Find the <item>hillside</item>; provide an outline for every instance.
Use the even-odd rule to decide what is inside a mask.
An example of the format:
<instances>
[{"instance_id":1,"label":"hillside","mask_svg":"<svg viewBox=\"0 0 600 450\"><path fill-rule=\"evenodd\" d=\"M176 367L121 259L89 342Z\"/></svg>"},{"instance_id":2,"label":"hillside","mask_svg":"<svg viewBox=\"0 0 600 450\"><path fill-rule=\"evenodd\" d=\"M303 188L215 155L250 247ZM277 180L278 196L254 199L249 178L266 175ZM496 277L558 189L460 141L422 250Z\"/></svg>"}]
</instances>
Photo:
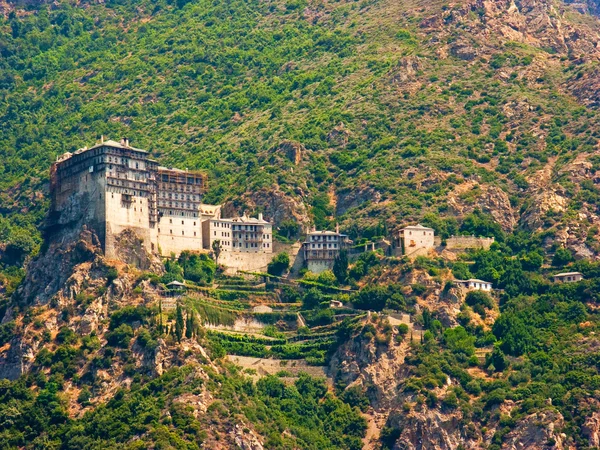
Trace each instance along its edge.
<instances>
[{"instance_id":1,"label":"hillside","mask_svg":"<svg viewBox=\"0 0 600 450\"><path fill-rule=\"evenodd\" d=\"M597 77L599 20L563 4L540 0L512 4L508 2L390 2L382 0L357 2L174 2L84 2L76 7L60 1L50 8L31 1L24 7L5 4L6 18L2 19L0 106L2 173L2 214L21 228L39 224L47 207L47 169L56 155L95 142L101 136L126 137L167 164L206 170L211 178L207 202L228 202L232 209L260 208L279 223L288 218L325 225L336 217L354 234L373 235L384 225L390 231L405 221L421 219L426 212L459 217L476 207L493 214L504 228L556 229L562 241L592 237L598 230L572 229L571 217L582 213L591 222L596 216Z\"/></svg>"},{"instance_id":2,"label":"hillside","mask_svg":"<svg viewBox=\"0 0 600 450\"><path fill-rule=\"evenodd\" d=\"M600 227L600 114L600 4L595 0L454 1L395 0L151 0L0 1L0 448L17 449L384 449L572 449L600 447ZM148 253L134 233L123 233L117 243L120 261L109 260L82 213L78 223L46 228L49 205L49 167L59 154L98 142L102 138L127 138L165 165L206 171L209 180L205 203L224 203L223 213L261 212L279 228L274 238L286 244L301 237L304 225L333 229L336 221L355 243L377 237L392 238L402 225L418 222L433 227L443 241L454 233L495 237L490 248L452 250L442 245L416 260L357 245L328 272L288 274L282 257L277 274L249 273L227 276L212 255L189 252L163 259ZM470 291L454 282L476 278L493 284L494 292ZM557 284L553 274L580 271L582 281ZM185 290L176 292L167 286L172 281L185 282Z\"/></svg>"}]
</instances>

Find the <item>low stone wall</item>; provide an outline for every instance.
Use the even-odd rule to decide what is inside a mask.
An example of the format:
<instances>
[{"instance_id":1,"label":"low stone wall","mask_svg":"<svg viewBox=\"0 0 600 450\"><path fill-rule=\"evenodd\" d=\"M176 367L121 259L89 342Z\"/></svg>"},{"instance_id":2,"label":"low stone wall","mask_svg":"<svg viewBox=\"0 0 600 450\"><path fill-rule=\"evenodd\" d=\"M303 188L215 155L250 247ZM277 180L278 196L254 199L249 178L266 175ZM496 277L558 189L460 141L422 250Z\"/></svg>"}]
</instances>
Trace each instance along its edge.
<instances>
[{"instance_id":1,"label":"low stone wall","mask_svg":"<svg viewBox=\"0 0 600 450\"><path fill-rule=\"evenodd\" d=\"M469 236L453 236L448 238L446 242L446 247L448 250L459 249L489 249L491 245L495 241L493 237L492 238Z\"/></svg>"}]
</instances>

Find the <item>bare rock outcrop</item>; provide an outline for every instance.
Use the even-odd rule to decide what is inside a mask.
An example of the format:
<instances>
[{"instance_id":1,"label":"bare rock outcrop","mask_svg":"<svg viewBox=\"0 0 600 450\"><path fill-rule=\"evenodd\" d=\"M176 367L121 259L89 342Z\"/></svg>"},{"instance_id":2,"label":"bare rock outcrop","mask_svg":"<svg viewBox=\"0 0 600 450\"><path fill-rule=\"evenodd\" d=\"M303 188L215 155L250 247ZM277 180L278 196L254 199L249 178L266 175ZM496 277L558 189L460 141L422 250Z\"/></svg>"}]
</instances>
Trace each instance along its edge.
<instances>
[{"instance_id":1,"label":"bare rock outcrop","mask_svg":"<svg viewBox=\"0 0 600 450\"><path fill-rule=\"evenodd\" d=\"M337 215L341 215L348 211L349 209L357 207L367 202L378 203L381 201L381 193L370 187L368 187L358 190L346 190L337 193L336 212Z\"/></svg>"},{"instance_id":2,"label":"bare rock outcrop","mask_svg":"<svg viewBox=\"0 0 600 450\"><path fill-rule=\"evenodd\" d=\"M388 420L388 426L401 430L401 434L393 447L394 450L415 450L419 449L440 450L452 450L462 446L469 449L481 448L481 435L476 429L462 425L462 415L458 412L445 413L435 409L421 408L417 410L412 410L408 413L394 412Z\"/></svg>"},{"instance_id":3,"label":"bare rock outcrop","mask_svg":"<svg viewBox=\"0 0 600 450\"><path fill-rule=\"evenodd\" d=\"M327 136L327 140L331 145L340 147L344 147L347 145L350 135L350 131L346 128L344 123L342 121L329 132Z\"/></svg>"},{"instance_id":4,"label":"bare rock outcrop","mask_svg":"<svg viewBox=\"0 0 600 450\"><path fill-rule=\"evenodd\" d=\"M29 264L26 278L15 294L17 300L30 304L42 305L47 304L58 291L64 288L67 281L73 274L75 267L80 264L93 261L103 256L98 237L92 232L84 228L73 241L67 242L60 240L53 240L41 254Z\"/></svg>"},{"instance_id":5,"label":"bare rock outcrop","mask_svg":"<svg viewBox=\"0 0 600 450\"><path fill-rule=\"evenodd\" d=\"M149 270L159 274L162 270L162 265L159 258L148 249L144 247L143 241L132 229L125 229L115 237L115 247L116 258L121 262L138 268L142 270Z\"/></svg>"},{"instance_id":6,"label":"bare rock outcrop","mask_svg":"<svg viewBox=\"0 0 600 450\"><path fill-rule=\"evenodd\" d=\"M384 345L379 345L359 335L349 340L339 348L330 363L330 373L334 380L338 380L347 385L358 385L368 389L367 394L370 398L371 404L376 408L390 407L397 399L397 386L406 375L406 368L403 363L408 349L408 343Z\"/></svg>"},{"instance_id":7,"label":"bare rock outcrop","mask_svg":"<svg viewBox=\"0 0 600 450\"><path fill-rule=\"evenodd\" d=\"M237 447L242 450L263 450L264 448L262 441L258 435L252 430L242 424L235 424L233 429L231 433L233 441Z\"/></svg>"},{"instance_id":8,"label":"bare rock outcrop","mask_svg":"<svg viewBox=\"0 0 600 450\"><path fill-rule=\"evenodd\" d=\"M517 223L517 215L510 202L509 195L497 186L481 184L475 181L470 181L456 186L454 190L448 196L448 204L452 212L457 215L462 216L466 215L477 209L489 214L498 222L505 231L509 232L513 230Z\"/></svg>"},{"instance_id":9,"label":"bare rock outcrop","mask_svg":"<svg viewBox=\"0 0 600 450\"><path fill-rule=\"evenodd\" d=\"M589 67L585 66L578 70L575 75L568 80L566 84L566 88L585 105L589 107L596 108L600 107L600 70L596 67Z\"/></svg>"},{"instance_id":10,"label":"bare rock outcrop","mask_svg":"<svg viewBox=\"0 0 600 450\"><path fill-rule=\"evenodd\" d=\"M298 142L290 141L287 140L280 143L275 150L276 153L281 153L288 159L296 166L300 164L306 152L306 149L304 145Z\"/></svg>"},{"instance_id":11,"label":"bare rock outcrop","mask_svg":"<svg viewBox=\"0 0 600 450\"><path fill-rule=\"evenodd\" d=\"M274 223L275 227L279 226L285 220L294 220L302 226L308 225L310 220L306 206L301 200L294 196L287 194L277 187L270 189L264 189L244 194L241 198L234 201L225 203L222 210L225 217L230 216L239 215L246 211L251 211L256 210L260 206L264 212L265 217Z\"/></svg>"},{"instance_id":12,"label":"bare rock outcrop","mask_svg":"<svg viewBox=\"0 0 600 450\"><path fill-rule=\"evenodd\" d=\"M564 426L564 417L559 413L552 410L542 411L529 415L517 422L516 426L504 437L504 447L511 450L532 449L539 449L548 448L548 443L553 443L552 448L557 450L561 450L570 447L566 443L566 437L561 431Z\"/></svg>"}]
</instances>

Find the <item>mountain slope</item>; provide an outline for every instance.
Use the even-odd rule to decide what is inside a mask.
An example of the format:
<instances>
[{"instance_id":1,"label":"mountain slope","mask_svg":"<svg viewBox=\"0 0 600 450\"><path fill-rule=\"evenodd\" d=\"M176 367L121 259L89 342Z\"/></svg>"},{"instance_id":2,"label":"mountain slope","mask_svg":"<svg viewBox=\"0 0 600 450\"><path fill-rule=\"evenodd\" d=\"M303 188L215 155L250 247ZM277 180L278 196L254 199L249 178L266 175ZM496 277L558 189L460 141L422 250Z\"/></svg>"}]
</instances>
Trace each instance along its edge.
<instances>
[{"instance_id":1,"label":"mountain slope","mask_svg":"<svg viewBox=\"0 0 600 450\"><path fill-rule=\"evenodd\" d=\"M2 22L0 97L3 213L12 218L16 212L30 212L25 222L38 223L46 205L44 194L49 164L56 155L93 142L101 135L126 136L165 162L209 171L211 188L206 201L232 201L232 207L255 206L269 210L269 201L305 203L321 223L336 214L358 222L363 232L385 220L388 229L403 221L419 219L426 212L457 213L447 205L450 193L463 185L499 188L511 204L514 225L523 225L519 214L535 199L537 171L548 168L556 170L580 153L594 153L597 144L596 81L599 22L566 6L545 1L511 2L377 2L231 2L216 5L209 2L108 2L102 5L85 3L76 8L64 3L15 10ZM578 188L559 183L567 192L566 209L579 209ZM300 157L290 161L284 143L291 141L300 148ZM477 190L461 204L478 198ZM267 192L277 185L276 196Z\"/></svg>"}]
</instances>

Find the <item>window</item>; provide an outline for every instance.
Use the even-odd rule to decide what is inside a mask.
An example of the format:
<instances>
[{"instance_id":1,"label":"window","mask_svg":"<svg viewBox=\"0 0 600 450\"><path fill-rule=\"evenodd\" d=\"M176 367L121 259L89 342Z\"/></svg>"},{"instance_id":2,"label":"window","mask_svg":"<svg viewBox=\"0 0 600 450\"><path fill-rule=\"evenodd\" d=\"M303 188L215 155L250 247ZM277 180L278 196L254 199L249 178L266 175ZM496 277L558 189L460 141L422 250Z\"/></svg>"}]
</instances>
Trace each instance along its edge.
<instances>
[{"instance_id":1,"label":"window","mask_svg":"<svg viewBox=\"0 0 600 450\"><path fill-rule=\"evenodd\" d=\"M182 235L184 235L184 231L182 229Z\"/></svg>"},{"instance_id":2,"label":"window","mask_svg":"<svg viewBox=\"0 0 600 450\"><path fill-rule=\"evenodd\" d=\"M196 236L196 232L194 230L194 236Z\"/></svg>"},{"instance_id":3,"label":"window","mask_svg":"<svg viewBox=\"0 0 600 450\"><path fill-rule=\"evenodd\" d=\"M173 234L172 230L170 230L170 234Z\"/></svg>"},{"instance_id":4,"label":"window","mask_svg":"<svg viewBox=\"0 0 600 450\"><path fill-rule=\"evenodd\" d=\"M172 224L172 219L169 219L171 224Z\"/></svg>"},{"instance_id":5,"label":"window","mask_svg":"<svg viewBox=\"0 0 600 450\"><path fill-rule=\"evenodd\" d=\"M182 219L182 225L184 225L184 221Z\"/></svg>"}]
</instances>

